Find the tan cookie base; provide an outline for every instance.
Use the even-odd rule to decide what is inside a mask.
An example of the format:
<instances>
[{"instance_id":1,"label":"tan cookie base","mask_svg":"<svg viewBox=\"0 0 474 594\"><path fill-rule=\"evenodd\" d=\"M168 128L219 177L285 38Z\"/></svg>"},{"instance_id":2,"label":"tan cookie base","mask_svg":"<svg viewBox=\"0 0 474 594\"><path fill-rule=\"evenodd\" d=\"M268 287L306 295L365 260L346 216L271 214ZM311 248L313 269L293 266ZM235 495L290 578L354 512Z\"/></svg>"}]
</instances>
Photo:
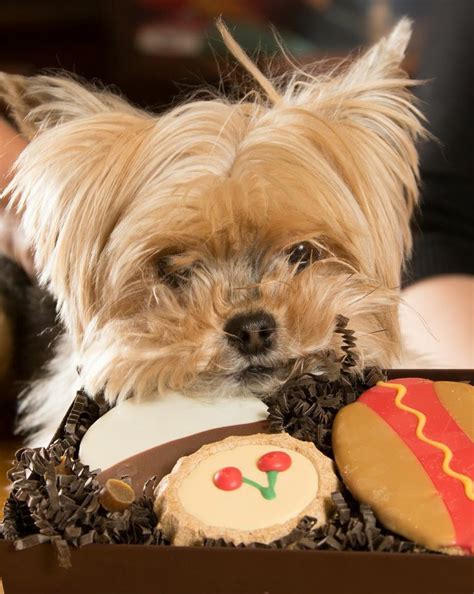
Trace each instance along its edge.
<instances>
[{"instance_id":1,"label":"tan cookie base","mask_svg":"<svg viewBox=\"0 0 474 594\"><path fill-rule=\"evenodd\" d=\"M317 526L326 523L327 515L332 505L330 495L338 489L338 481L333 469L333 462L317 450L313 444L297 440L286 434L258 434L252 436L230 437L219 442L204 446L193 455L180 459L172 471L159 485L156 492L155 510L160 520L158 526L174 545L189 546L201 544L205 538L216 539L221 538L235 544L247 544L255 542L266 544L283 537L291 532L305 515L316 517L318 521ZM317 495L307 505L287 521L252 530L242 530L206 524L187 511L184 507L179 493L183 482L198 465L212 455L244 445L260 445L294 451L302 455L314 466L318 479Z\"/></svg>"}]
</instances>

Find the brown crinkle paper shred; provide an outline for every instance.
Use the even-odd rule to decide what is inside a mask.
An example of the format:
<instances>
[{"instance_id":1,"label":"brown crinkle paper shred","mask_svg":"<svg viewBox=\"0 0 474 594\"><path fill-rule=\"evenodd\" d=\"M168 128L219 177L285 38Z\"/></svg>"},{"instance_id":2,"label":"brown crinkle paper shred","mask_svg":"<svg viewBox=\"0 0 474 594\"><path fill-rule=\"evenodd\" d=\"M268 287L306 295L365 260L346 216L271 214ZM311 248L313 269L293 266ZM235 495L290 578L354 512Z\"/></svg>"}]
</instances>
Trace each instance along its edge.
<instances>
[{"instance_id":1,"label":"brown crinkle paper shred","mask_svg":"<svg viewBox=\"0 0 474 594\"><path fill-rule=\"evenodd\" d=\"M334 492L332 497L335 508L335 513L326 525L313 529L315 520L308 517L304 518L305 533L295 544L295 548L300 549L319 550L393 552L403 553L410 552L429 552L424 548L393 533L379 524L372 509L366 505L357 503L347 492L344 496L341 492Z\"/></svg>"},{"instance_id":2,"label":"brown crinkle paper shred","mask_svg":"<svg viewBox=\"0 0 474 594\"><path fill-rule=\"evenodd\" d=\"M153 493L156 485L153 477L147 482L140 497L123 512L107 512L100 504L99 498L101 487L96 479L97 471L91 470L78 460L79 443L86 431L109 408L100 396L92 399L80 391L48 448L25 448L17 452L14 466L9 472L12 490L4 509L4 520L0 527L0 538L11 540L19 551L48 541L54 548L61 566L70 567L70 548L94 543L160 545L170 544L156 527L158 519L153 512ZM342 357L331 361L331 367L336 369L337 378L306 374L287 383L265 401L268 407L270 430L275 433L284 431L296 438L312 442L325 454L332 457L331 434L333 419L340 408L354 401L364 391L386 376L380 369L368 367L360 377L352 373L357 361L354 332L347 327L348 319L338 315L335 331L341 336ZM291 533L268 545L256 543L242 546L257 548L418 552L423 550L380 526L370 508L355 501L348 492L333 494L335 512L325 526L315 528L316 520L305 516ZM234 547L222 539L206 539L202 544L207 547Z\"/></svg>"},{"instance_id":3,"label":"brown crinkle paper shred","mask_svg":"<svg viewBox=\"0 0 474 594\"><path fill-rule=\"evenodd\" d=\"M355 401L358 396L381 380L386 380L386 374L378 368L371 367L364 370L362 376L354 376L352 369L357 361L357 356L352 350L355 345L354 331L347 329L348 318L338 316L336 332L341 334L343 355L339 361L340 373L337 380L330 380L327 376L305 374L284 384L276 393L264 399L268 408L270 431L275 433L286 432L298 439L305 441L312 441L318 449L332 458L331 432L334 418L340 408Z\"/></svg>"},{"instance_id":4,"label":"brown crinkle paper shred","mask_svg":"<svg viewBox=\"0 0 474 594\"><path fill-rule=\"evenodd\" d=\"M153 510L152 494L155 486L152 478L146 483L142 495L123 512L108 512L100 506L99 498L101 487L95 478L97 473L77 460L78 446L83 434L103 412L101 405L87 397L83 392L79 392L64 422L58 437L46 448L25 448L17 452L15 464L8 474L12 484L12 490L5 506L2 533L3 538L14 541L15 549L20 550L50 541L56 550L60 567L70 567L70 546L78 547L93 543L164 544L164 539L156 528L157 520Z\"/></svg>"}]
</instances>

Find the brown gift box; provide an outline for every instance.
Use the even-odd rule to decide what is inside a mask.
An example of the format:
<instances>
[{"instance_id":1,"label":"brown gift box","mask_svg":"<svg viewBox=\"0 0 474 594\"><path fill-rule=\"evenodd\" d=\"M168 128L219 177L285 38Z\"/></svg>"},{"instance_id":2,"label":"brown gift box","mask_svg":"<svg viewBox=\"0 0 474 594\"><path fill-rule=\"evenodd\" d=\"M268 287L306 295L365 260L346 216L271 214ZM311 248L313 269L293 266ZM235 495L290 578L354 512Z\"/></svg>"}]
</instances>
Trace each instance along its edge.
<instances>
[{"instance_id":1,"label":"brown gift box","mask_svg":"<svg viewBox=\"0 0 474 594\"><path fill-rule=\"evenodd\" d=\"M15 551L11 542L0 541L0 574L6 594L283 594L472 594L474 590L474 558L433 554L311 551L216 548L127 545L91 545L71 551L72 568L67 570L59 567L53 547L48 543L22 551ZM469 381L474 384L474 370L391 370L389 377L425 377L435 380Z\"/></svg>"}]
</instances>

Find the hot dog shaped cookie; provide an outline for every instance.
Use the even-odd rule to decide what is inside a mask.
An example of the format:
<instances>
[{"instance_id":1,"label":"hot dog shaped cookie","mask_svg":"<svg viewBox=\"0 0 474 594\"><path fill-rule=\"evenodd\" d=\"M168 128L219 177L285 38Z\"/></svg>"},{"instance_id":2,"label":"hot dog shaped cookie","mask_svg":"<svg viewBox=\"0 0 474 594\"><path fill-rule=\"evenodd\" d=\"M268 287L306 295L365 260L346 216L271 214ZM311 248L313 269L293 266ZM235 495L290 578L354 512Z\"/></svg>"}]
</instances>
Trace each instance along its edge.
<instances>
[{"instance_id":1,"label":"hot dog shaped cookie","mask_svg":"<svg viewBox=\"0 0 474 594\"><path fill-rule=\"evenodd\" d=\"M453 554L468 554L474 550L474 493L473 488L474 466L474 388L466 384L454 382L437 382L416 378L406 378L381 383L365 392L356 402L341 409L337 415L333 427L333 446L337 466L346 485L358 500L371 506L382 523L388 528L429 548Z\"/></svg>"}]
</instances>

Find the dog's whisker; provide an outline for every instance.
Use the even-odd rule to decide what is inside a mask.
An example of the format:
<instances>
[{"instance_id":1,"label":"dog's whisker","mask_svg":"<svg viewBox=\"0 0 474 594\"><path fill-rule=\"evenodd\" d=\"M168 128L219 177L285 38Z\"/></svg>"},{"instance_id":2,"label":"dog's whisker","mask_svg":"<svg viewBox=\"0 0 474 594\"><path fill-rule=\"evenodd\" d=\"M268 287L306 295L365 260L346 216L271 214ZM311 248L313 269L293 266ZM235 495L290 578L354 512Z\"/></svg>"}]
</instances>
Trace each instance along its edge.
<instances>
[{"instance_id":1,"label":"dog's whisker","mask_svg":"<svg viewBox=\"0 0 474 594\"><path fill-rule=\"evenodd\" d=\"M319 262L317 262L317 264L322 265L335 263L347 268L352 271L351 277L359 273L358 272L357 270L353 265L346 261L337 257L338 256L332 256L334 257L326 258L324 259Z\"/></svg>"},{"instance_id":2,"label":"dog's whisker","mask_svg":"<svg viewBox=\"0 0 474 594\"><path fill-rule=\"evenodd\" d=\"M415 314L422 324L424 329L436 342L440 342L440 339L432 331L424 317L412 306L405 300L400 296L399 301L400 305L410 310L414 314Z\"/></svg>"},{"instance_id":3,"label":"dog's whisker","mask_svg":"<svg viewBox=\"0 0 474 594\"><path fill-rule=\"evenodd\" d=\"M359 337L362 337L370 335L377 334L383 332L387 332L388 330L384 328L382 329L380 329L365 333L359 334L358 332L357 336Z\"/></svg>"},{"instance_id":4,"label":"dog's whisker","mask_svg":"<svg viewBox=\"0 0 474 594\"><path fill-rule=\"evenodd\" d=\"M231 287L235 290L248 290L261 288L263 286L273 284L281 284L290 287L292 286L290 282L279 279L270 279L258 282L241 287L237 286L238 287Z\"/></svg>"},{"instance_id":5,"label":"dog's whisker","mask_svg":"<svg viewBox=\"0 0 474 594\"><path fill-rule=\"evenodd\" d=\"M381 286L377 286L367 293L350 302L349 305L350 306L351 306L357 303L362 300L366 299L367 298L381 288L379 287Z\"/></svg>"},{"instance_id":6,"label":"dog's whisker","mask_svg":"<svg viewBox=\"0 0 474 594\"><path fill-rule=\"evenodd\" d=\"M155 285L152 289L152 294L155 301L158 306L160 302L160 300L156 292L156 288Z\"/></svg>"},{"instance_id":7,"label":"dog's whisker","mask_svg":"<svg viewBox=\"0 0 474 594\"><path fill-rule=\"evenodd\" d=\"M233 367L229 366L230 367L227 367L222 364L216 362L213 362L208 365L212 365L212 367L215 367L219 369L224 372L230 373L234 371Z\"/></svg>"}]
</instances>

